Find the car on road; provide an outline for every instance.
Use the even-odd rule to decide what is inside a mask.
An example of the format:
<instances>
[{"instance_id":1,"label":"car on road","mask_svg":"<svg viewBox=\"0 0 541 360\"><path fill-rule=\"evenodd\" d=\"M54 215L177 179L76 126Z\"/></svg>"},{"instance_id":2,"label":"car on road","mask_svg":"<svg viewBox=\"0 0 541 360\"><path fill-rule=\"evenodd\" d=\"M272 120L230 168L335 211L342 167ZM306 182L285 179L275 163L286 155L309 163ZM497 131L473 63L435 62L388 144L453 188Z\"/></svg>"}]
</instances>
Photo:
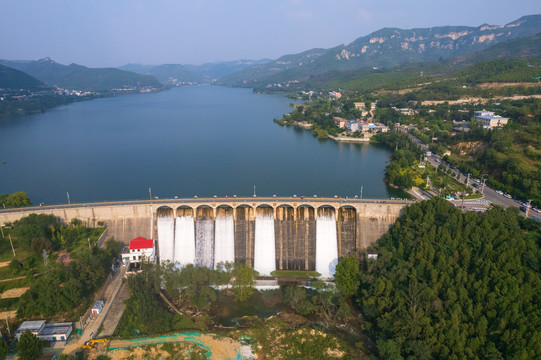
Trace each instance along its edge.
<instances>
[{"instance_id":1,"label":"car on road","mask_svg":"<svg viewBox=\"0 0 541 360\"><path fill-rule=\"evenodd\" d=\"M505 197L510 199L511 197L511 195L506 193L505 192L504 197Z\"/></svg>"},{"instance_id":2,"label":"car on road","mask_svg":"<svg viewBox=\"0 0 541 360\"><path fill-rule=\"evenodd\" d=\"M499 190L495 190L496 193L502 195L503 195L503 192Z\"/></svg>"}]
</instances>

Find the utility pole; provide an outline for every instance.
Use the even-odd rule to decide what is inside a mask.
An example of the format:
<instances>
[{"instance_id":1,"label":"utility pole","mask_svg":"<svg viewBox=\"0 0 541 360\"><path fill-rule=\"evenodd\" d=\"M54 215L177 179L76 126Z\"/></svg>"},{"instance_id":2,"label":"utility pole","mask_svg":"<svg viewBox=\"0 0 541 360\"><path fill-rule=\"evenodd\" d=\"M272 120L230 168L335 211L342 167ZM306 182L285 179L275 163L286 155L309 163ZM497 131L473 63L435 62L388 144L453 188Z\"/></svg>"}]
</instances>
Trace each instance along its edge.
<instances>
[{"instance_id":1,"label":"utility pole","mask_svg":"<svg viewBox=\"0 0 541 360\"><path fill-rule=\"evenodd\" d=\"M91 249L90 238L88 238L88 243L89 249Z\"/></svg>"},{"instance_id":2,"label":"utility pole","mask_svg":"<svg viewBox=\"0 0 541 360\"><path fill-rule=\"evenodd\" d=\"M10 242L14 257L16 257L16 255L12 241L11 236L11 234L7 235L9 236Z\"/></svg>"},{"instance_id":3,"label":"utility pole","mask_svg":"<svg viewBox=\"0 0 541 360\"><path fill-rule=\"evenodd\" d=\"M66 192L67 196L68 204L71 204L70 199L69 192Z\"/></svg>"},{"instance_id":4,"label":"utility pole","mask_svg":"<svg viewBox=\"0 0 541 360\"><path fill-rule=\"evenodd\" d=\"M254 190L253 197L256 197L256 185L254 185Z\"/></svg>"},{"instance_id":5,"label":"utility pole","mask_svg":"<svg viewBox=\"0 0 541 360\"><path fill-rule=\"evenodd\" d=\"M7 328L9 336L11 336L9 325L9 316L6 317Z\"/></svg>"},{"instance_id":6,"label":"utility pole","mask_svg":"<svg viewBox=\"0 0 541 360\"><path fill-rule=\"evenodd\" d=\"M5 237L3 231L3 226L1 227L0 228L3 240L4 238L5 240Z\"/></svg>"},{"instance_id":7,"label":"utility pole","mask_svg":"<svg viewBox=\"0 0 541 360\"><path fill-rule=\"evenodd\" d=\"M361 200L363 197L363 187L361 184L360 196Z\"/></svg>"},{"instance_id":8,"label":"utility pole","mask_svg":"<svg viewBox=\"0 0 541 360\"><path fill-rule=\"evenodd\" d=\"M152 199L151 188L150 186L149 188L149 199L151 200Z\"/></svg>"}]
</instances>

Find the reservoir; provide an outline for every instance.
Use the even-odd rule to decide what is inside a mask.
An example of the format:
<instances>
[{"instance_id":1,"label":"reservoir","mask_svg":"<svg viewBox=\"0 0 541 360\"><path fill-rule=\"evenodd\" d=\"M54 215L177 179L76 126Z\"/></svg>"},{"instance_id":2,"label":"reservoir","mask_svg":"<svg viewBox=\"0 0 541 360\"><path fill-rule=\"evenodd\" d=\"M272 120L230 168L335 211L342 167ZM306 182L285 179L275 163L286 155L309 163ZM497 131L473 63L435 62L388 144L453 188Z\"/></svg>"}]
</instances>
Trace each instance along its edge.
<instances>
[{"instance_id":1,"label":"reservoir","mask_svg":"<svg viewBox=\"0 0 541 360\"><path fill-rule=\"evenodd\" d=\"M252 90L210 86L176 88L158 93L130 95L76 103L50 110L42 114L0 120L0 193L26 191L35 205L43 202L48 205L67 203L67 192L72 203L83 202L148 199L150 187L153 197L166 198L179 197L252 196L255 189L257 196L359 196L362 185L364 198L386 198L391 196L382 179L390 151L384 147L368 144L348 144L316 140L309 131L278 126L271 120L291 111L290 100L280 95L255 95Z\"/></svg>"}]
</instances>

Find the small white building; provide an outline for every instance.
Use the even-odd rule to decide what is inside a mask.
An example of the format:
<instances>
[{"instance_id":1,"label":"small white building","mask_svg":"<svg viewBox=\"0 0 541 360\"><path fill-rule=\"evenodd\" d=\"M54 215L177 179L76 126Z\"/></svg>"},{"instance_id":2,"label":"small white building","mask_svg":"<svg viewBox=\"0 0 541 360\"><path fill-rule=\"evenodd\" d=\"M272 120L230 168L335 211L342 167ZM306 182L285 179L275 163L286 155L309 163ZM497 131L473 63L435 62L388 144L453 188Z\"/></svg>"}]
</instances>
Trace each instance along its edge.
<instances>
[{"instance_id":1,"label":"small white building","mask_svg":"<svg viewBox=\"0 0 541 360\"><path fill-rule=\"evenodd\" d=\"M156 245L154 239L146 239L142 237L139 237L130 241L129 248L128 252L122 254L123 263L126 264L134 262L139 262L144 260L152 262L155 260L156 254Z\"/></svg>"},{"instance_id":2,"label":"small white building","mask_svg":"<svg viewBox=\"0 0 541 360\"><path fill-rule=\"evenodd\" d=\"M41 330L38 335L38 337L40 340L52 342L63 341L67 341L73 330L73 323L69 322L63 323L54 323L46 324Z\"/></svg>"},{"instance_id":3,"label":"small white building","mask_svg":"<svg viewBox=\"0 0 541 360\"><path fill-rule=\"evenodd\" d=\"M474 111L474 120L481 123L485 129L491 129L497 127L502 127L507 124L509 119L501 116L495 115L495 113L490 111L483 110L481 111Z\"/></svg>"},{"instance_id":4,"label":"small white building","mask_svg":"<svg viewBox=\"0 0 541 360\"><path fill-rule=\"evenodd\" d=\"M18 341L20 339L20 335L27 330L28 330L33 334L37 336L44 326L45 326L46 320L37 320L33 321L24 321L19 327L16 331L16 336Z\"/></svg>"},{"instance_id":5,"label":"small white building","mask_svg":"<svg viewBox=\"0 0 541 360\"><path fill-rule=\"evenodd\" d=\"M94 304L91 309L91 314L94 315L99 315L101 312L104 306L104 301L102 300L97 300Z\"/></svg>"}]
</instances>

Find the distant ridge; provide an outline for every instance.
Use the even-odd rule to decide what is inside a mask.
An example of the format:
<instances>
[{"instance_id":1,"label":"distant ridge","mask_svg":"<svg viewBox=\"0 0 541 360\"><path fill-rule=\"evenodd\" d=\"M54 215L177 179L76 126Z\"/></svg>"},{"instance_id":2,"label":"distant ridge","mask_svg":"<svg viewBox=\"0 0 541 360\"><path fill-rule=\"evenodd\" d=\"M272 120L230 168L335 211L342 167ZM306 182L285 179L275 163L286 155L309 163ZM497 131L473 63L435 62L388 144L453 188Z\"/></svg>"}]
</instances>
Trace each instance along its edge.
<instances>
[{"instance_id":1,"label":"distant ridge","mask_svg":"<svg viewBox=\"0 0 541 360\"><path fill-rule=\"evenodd\" d=\"M287 67L272 67L252 66L220 79L218 83L225 85L251 87L262 87L276 83L297 82L332 71L354 70L369 67L389 68L408 63L415 63L437 61L481 51L500 42L516 38L535 35L541 31L541 15L528 15L505 25L490 25L484 24L477 27L457 26L446 26L429 28L411 29L385 28L359 38L347 45L341 45L328 50L316 51L311 61L300 61L304 54L312 52L312 50L298 54L288 55L288 57L296 60L289 63Z\"/></svg>"},{"instance_id":2,"label":"distant ridge","mask_svg":"<svg viewBox=\"0 0 541 360\"><path fill-rule=\"evenodd\" d=\"M0 65L0 89L7 89L36 91L48 89L44 83L29 75L21 71L2 65Z\"/></svg>"},{"instance_id":3,"label":"distant ridge","mask_svg":"<svg viewBox=\"0 0 541 360\"><path fill-rule=\"evenodd\" d=\"M217 79L227 75L238 71L250 66L262 64L269 62L269 59L264 59L260 60L242 60L221 62L207 63L200 65L167 64L157 65L128 64L118 68L122 70L132 71L138 73L153 76L164 84L169 84L173 85L189 83L195 83L199 84L206 83L212 83Z\"/></svg>"},{"instance_id":4,"label":"distant ridge","mask_svg":"<svg viewBox=\"0 0 541 360\"><path fill-rule=\"evenodd\" d=\"M28 74L48 85L52 86L56 86L67 89L74 89L88 91L111 91L112 89L152 87L157 88L163 88L162 84L154 78L150 76L138 74L113 68L89 68L78 64L63 65L58 63L47 57L36 61L30 60L0 60L0 64L13 68Z\"/></svg>"}]
</instances>

